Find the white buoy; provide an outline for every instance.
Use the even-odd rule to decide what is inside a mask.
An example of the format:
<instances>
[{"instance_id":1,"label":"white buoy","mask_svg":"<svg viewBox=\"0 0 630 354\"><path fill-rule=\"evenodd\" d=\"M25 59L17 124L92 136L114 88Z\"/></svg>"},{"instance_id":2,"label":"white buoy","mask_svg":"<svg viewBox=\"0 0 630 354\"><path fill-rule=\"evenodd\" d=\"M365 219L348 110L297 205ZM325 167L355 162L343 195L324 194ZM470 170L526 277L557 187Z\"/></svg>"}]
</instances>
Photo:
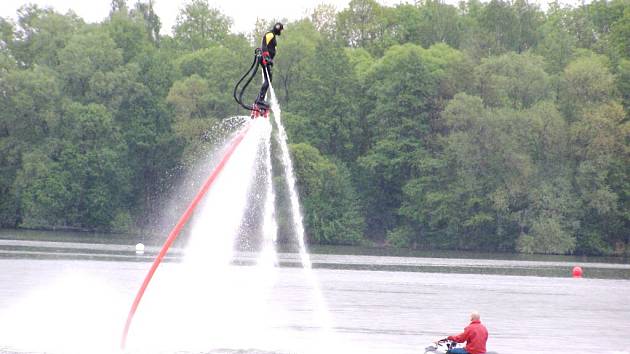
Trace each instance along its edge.
<instances>
[{"instance_id":1,"label":"white buoy","mask_svg":"<svg viewBox=\"0 0 630 354\"><path fill-rule=\"evenodd\" d=\"M139 243L135 246L136 254L140 255L144 253L145 245L141 243Z\"/></svg>"}]
</instances>

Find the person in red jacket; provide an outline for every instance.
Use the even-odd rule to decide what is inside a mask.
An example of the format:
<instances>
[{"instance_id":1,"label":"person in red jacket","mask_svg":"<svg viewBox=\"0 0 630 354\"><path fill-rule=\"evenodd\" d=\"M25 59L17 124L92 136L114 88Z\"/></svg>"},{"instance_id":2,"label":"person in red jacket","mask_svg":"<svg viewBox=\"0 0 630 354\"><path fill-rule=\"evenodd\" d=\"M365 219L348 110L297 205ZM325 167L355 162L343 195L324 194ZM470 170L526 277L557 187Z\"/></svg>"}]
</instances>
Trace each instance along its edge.
<instances>
[{"instance_id":1,"label":"person in red jacket","mask_svg":"<svg viewBox=\"0 0 630 354\"><path fill-rule=\"evenodd\" d=\"M460 343L466 342L466 348L453 348L447 353L456 354L481 354L486 353L486 344L488 337L488 332L485 326L480 321L480 316L477 311L473 311L470 315L470 323L464 330L464 332L458 335L446 337L448 339Z\"/></svg>"}]
</instances>

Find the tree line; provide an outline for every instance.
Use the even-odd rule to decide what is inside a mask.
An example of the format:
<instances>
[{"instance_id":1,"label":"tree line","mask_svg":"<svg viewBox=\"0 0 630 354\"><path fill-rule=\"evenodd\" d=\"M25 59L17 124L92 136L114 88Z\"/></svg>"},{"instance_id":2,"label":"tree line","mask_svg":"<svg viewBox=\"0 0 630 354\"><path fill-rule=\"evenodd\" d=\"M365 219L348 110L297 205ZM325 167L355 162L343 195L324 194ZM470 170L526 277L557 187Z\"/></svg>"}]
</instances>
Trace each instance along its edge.
<instances>
[{"instance_id":1,"label":"tree line","mask_svg":"<svg viewBox=\"0 0 630 354\"><path fill-rule=\"evenodd\" d=\"M344 10L321 4L307 18L285 23L274 67L274 87L282 105L304 209L309 242L324 244L383 244L399 247L566 254L620 254L626 252L630 238L630 122L630 4L627 0L597 1L578 7L565 7L553 2L546 11L523 0L469 0L454 6L431 0L388 7L371 0L352 0ZM66 228L127 232L142 229L156 222L170 192L202 152L206 152L222 133L213 128L227 117L239 113L231 96L233 86L250 64L261 34L279 18L259 20L248 34L230 32L232 21L205 0L193 0L181 9L171 35L160 35L161 23L153 8L153 2L113 0L109 14L101 23L86 23L72 12L63 14L31 4L19 8L16 21L0 17L0 225L5 227Z\"/></svg>"}]
</instances>

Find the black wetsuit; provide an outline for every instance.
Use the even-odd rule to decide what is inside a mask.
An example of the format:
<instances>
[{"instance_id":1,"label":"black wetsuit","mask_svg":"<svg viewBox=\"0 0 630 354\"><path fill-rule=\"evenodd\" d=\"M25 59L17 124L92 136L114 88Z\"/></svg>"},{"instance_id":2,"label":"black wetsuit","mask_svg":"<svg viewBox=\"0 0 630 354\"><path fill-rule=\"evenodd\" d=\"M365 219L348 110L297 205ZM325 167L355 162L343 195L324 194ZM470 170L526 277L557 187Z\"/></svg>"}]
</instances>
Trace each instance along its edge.
<instances>
[{"instance_id":1,"label":"black wetsuit","mask_svg":"<svg viewBox=\"0 0 630 354\"><path fill-rule=\"evenodd\" d=\"M260 62L260 64L268 70L263 70L264 80L260 92L256 101L256 103L266 103L264 101L270 82L272 82L272 74L273 59L276 53L276 46L277 42L276 39L277 33L274 31L269 31L263 35L261 49L263 54L268 52L270 57L272 61L268 62L266 66Z\"/></svg>"}]
</instances>

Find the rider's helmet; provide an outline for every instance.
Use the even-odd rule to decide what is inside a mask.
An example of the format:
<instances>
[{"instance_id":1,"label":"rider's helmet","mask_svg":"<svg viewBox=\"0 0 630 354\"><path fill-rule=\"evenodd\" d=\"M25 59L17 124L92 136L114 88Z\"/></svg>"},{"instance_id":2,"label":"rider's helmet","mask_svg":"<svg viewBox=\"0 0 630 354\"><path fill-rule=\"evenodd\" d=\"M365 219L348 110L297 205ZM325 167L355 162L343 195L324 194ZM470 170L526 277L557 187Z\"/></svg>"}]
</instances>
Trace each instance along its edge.
<instances>
[{"instance_id":1,"label":"rider's helmet","mask_svg":"<svg viewBox=\"0 0 630 354\"><path fill-rule=\"evenodd\" d=\"M277 22L274 26L272 30L272 32L276 35L281 35L281 33L283 29L283 24L279 22Z\"/></svg>"}]
</instances>

